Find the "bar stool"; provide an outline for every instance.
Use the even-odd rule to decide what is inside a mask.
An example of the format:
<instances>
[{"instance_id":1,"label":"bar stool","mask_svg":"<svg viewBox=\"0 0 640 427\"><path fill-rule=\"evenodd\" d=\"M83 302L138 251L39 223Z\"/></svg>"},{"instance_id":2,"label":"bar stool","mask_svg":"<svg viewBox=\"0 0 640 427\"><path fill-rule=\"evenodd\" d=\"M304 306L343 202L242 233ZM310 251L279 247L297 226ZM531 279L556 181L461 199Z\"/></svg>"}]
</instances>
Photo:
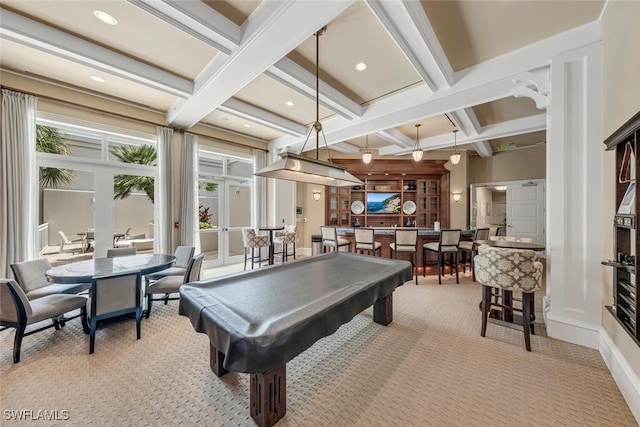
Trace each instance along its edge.
<instances>
[{"instance_id":1,"label":"bar stool","mask_svg":"<svg viewBox=\"0 0 640 427\"><path fill-rule=\"evenodd\" d=\"M463 270L466 274L466 253L469 252L469 264L471 270L473 267L473 258L475 254L474 245L474 241L479 240L488 240L489 238L490 228L477 228L474 233L474 238L470 241L460 241L459 246L462 260Z\"/></svg>"},{"instance_id":2,"label":"bar stool","mask_svg":"<svg viewBox=\"0 0 640 427\"><path fill-rule=\"evenodd\" d=\"M391 258L397 258L397 252L412 254L412 259L410 260L415 271L415 277L416 285L418 284L417 269L417 263L416 259L417 255L417 241L418 231L417 229L411 230L399 230L395 230L394 242L389 244L391 251Z\"/></svg>"},{"instance_id":3,"label":"bar stool","mask_svg":"<svg viewBox=\"0 0 640 427\"><path fill-rule=\"evenodd\" d=\"M356 254L360 249L360 253L366 252L374 256L376 255L376 251L379 250L380 256L382 256L382 244L374 239L374 230L367 228L356 228L354 233L355 237L355 250Z\"/></svg>"},{"instance_id":4,"label":"bar stool","mask_svg":"<svg viewBox=\"0 0 640 427\"><path fill-rule=\"evenodd\" d=\"M244 253L244 271L246 271L247 261L250 257L251 261L251 269L254 269L254 264L257 260L259 267L262 262L269 260L261 258L261 249L270 247L271 243L267 235L258 235L254 228L243 228L242 231L243 235ZM254 254L256 249L258 250L258 255ZM249 250L251 254L249 258Z\"/></svg>"},{"instance_id":5,"label":"bar stool","mask_svg":"<svg viewBox=\"0 0 640 427\"><path fill-rule=\"evenodd\" d=\"M275 231L274 244L280 244L282 247L282 252L278 252L282 255L282 261L285 262L288 260L289 255L292 255L294 260L296 259L296 233L297 225L285 225L284 231ZM293 245L293 253L291 254L289 252L289 245Z\"/></svg>"},{"instance_id":6,"label":"bar stool","mask_svg":"<svg viewBox=\"0 0 640 427\"><path fill-rule=\"evenodd\" d=\"M426 274L426 257L428 251L437 252L438 283L441 284L441 277L444 269L445 261L445 255L448 254L450 258L449 263L450 269L453 269L453 262L450 257L455 257L456 283L459 283L458 262L459 245L461 232L461 229L443 229L441 232L439 242L431 242L423 244L423 278Z\"/></svg>"},{"instance_id":7,"label":"bar stool","mask_svg":"<svg viewBox=\"0 0 640 427\"><path fill-rule=\"evenodd\" d=\"M337 234L336 228L334 227L321 226L322 241L323 247L323 252L326 252L327 247L332 247L336 252L340 247L347 246L349 252L351 249L351 242L347 239L338 237Z\"/></svg>"},{"instance_id":8,"label":"bar stool","mask_svg":"<svg viewBox=\"0 0 640 427\"><path fill-rule=\"evenodd\" d=\"M475 258L474 265L475 275L483 287L481 308L482 314L481 336L485 338L488 317L492 306L500 308L509 315L514 311L521 311L523 318L523 328L526 350L531 352L530 335L535 317L534 301L533 296L534 292L541 289L543 265L537 259L535 252L530 250L497 248L486 245L481 245ZM491 300L493 288L501 290L503 294L510 294L514 291L522 291L522 309L514 308L511 295L506 295L501 304Z\"/></svg>"}]
</instances>

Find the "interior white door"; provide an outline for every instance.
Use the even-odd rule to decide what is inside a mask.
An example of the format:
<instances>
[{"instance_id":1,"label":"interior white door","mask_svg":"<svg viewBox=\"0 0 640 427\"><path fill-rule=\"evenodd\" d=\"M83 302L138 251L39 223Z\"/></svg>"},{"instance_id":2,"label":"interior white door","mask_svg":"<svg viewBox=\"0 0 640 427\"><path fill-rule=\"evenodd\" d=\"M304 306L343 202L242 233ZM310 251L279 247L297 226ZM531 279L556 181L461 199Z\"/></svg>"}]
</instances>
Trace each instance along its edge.
<instances>
[{"instance_id":1,"label":"interior white door","mask_svg":"<svg viewBox=\"0 0 640 427\"><path fill-rule=\"evenodd\" d=\"M544 244L545 239L544 214L544 208L545 204L544 195L544 182L528 182L530 183L516 184L507 186L507 226L506 235L532 238L535 243Z\"/></svg>"}]
</instances>

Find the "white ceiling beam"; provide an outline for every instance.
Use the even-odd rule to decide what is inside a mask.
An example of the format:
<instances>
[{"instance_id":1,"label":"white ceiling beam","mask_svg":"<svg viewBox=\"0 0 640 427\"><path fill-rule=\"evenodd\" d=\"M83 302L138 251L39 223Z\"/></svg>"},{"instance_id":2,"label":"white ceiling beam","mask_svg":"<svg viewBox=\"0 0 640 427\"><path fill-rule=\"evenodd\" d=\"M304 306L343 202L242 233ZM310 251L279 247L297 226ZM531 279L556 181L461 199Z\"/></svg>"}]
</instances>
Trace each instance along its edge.
<instances>
[{"instance_id":1,"label":"white ceiling beam","mask_svg":"<svg viewBox=\"0 0 640 427\"><path fill-rule=\"evenodd\" d=\"M38 50L42 52L114 75L181 98L189 97L194 89L191 81L90 42L17 14L6 9L2 9L2 24L0 28L0 37Z\"/></svg>"},{"instance_id":2,"label":"white ceiling beam","mask_svg":"<svg viewBox=\"0 0 640 427\"><path fill-rule=\"evenodd\" d=\"M218 110L253 122L287 134L299 137L306 136L308 130L306 127L270 112L257 107L234 98L230 98L221 105Z\"/></svg>"},{"instance_id":3,"label":"white ceiling beam","mask_svg":"<svg viewBox=\"0 0 640 427\"><path fill-rule=\"evenodd\" d=\"M406 148L413 147L415 143L412 139L408 137L401 132L393 128L378 131L376 134L386 141L398 147L402 148Z\"/></svg>"},{"instance_id":4,"label":"white ceiling beam","mask_svg":"<svg viewBox=\"0 0 640 427\"><path fill-rule=\"evenodd\" d=\"M404 54L430 90L434 92L442 88L448 87L453 84L453 70L420 2L403 0L399 1L377 0L365 0L365 2Z\"/></svg>"},{"instance_id":5,"label":"white ceiling beam","mask_svg":"<svg viewBox=\"0 0 640 427\"><path fill-rule=\"evenodd\" d=\"M240 45L241 35L241 28L200 1L179 2L175 1L135 0L127 0L132 4L173 26L214 47L223 53L228 55ZM288 58L284 57L266 70L265 74L310 99L315 100L315 75L311 73ZM320 104L345 118L353 118L362 116L363 107L321 79L319 84L320 98Z\"/></svg>"},{"instance_id":6,"label":"white ceiling beam","mask_svg":"<svg viewBox=\"0 0 640 427\"><path fill-rule=\"evenodd\" d=\"M596 22L581 26L460 71L455 74L455 84L450 88L443 89L425 98L424 86L419 86L385 98L369 105L360 118L348 121L340 117L335 117L322 122L328 144L347 140L437 115L459 110L510 96L525 82L515 82L512 77L517 76L523 73L548 67L552 56L600 41L601 37L600 25ZM299 140L285 136L269 142L269 148L278 151L286 146L299 144Z\"/></svg>"},{"instance_id":7,"label":"white ceiling beam","mask_svg":"<svg viewBox=\"0 0 640 427\"><path fill-rule=\"evenodd\" d=\"M485 140L484 141L480 141L472 143L474 150L481 156L479 157L488 158L493 156L493 150L489 142Z\"/></svg>"},{"instance_id":8,"label":"white ceiling beam","mask_svg":"<svg viewBox=\"0 0 640 427\"><path fill-rule=\"evenodd\" d=\"M265 74L310 99L315 100L316 96L316 76L288 58L284 57L268 69ZM350 119L361 117L363 109L361 105L352 100L342 93L325 82L321 80L319 82L320 104L345 118Z\"/></svg>"},{"instance_id":9,"label":"white ceiling beam","mask_svg":"<svg viewBox=\"0 0 640 427\"><path fill-rule=\"evenodd\" d=\"M197 90L189 99L176 102L167 113L167 122L181 127L191 127L209 113L217 108L254 79L350 6L353 1L327 2L317 0L286 2L275 0L263 0L243 25L242 43L228 56L228 60L204 81L196 81Z\"/></svg>"},{"instance_id":10,"label":"white ceiling beam","mask_svg":"<svg viewBox=\"0 0 640 427\"><path fill-rule=\"evenodd\" d=\"M126 1L182 31L214 47L227 55L239 45L242 34L239 26L201 1L142 0L126 0Z\"/></svg>"},{"instance_id":11,"label":"white ceiling beam","mask_svg":"<svg viewBox=\"0 0 640 427\"><path fill-rule=\"evenodd\" d=\"M360 152L360 148L349 143L343 142L335 144L331 145L331 150L337 151L341 153L351 154L355 154Z\"/></svg>"},{"instance_id":12,"label":"white ceiling beam","mask_svg":"<svg viewBox=\"0 0 640 427\"><path fill-rule=\"evenodd\" d=\"M480 127L481 127L475 113L471 107L459 110L448 113L452 120L461 131L461 133L467 137L474 137L478 135ZM493 151L491 146L487 140L472 143L475 151L482 157L492 157Z\"/></svg>"},{"instance_id":13,"label":"white ceiling beam","mask_svg":"<svg viewBox=\"0 0 640 427\"><path fill-rule=\"evenodd\" d=\"M540 115L531 116L499 123L481 128L477 136L470 137L466 136L456 138L458 145L486 142L488 140L535 132L546 129L546 114L538 114ZM454 145L454 138L452 134L448 133L443 135L427 138L421 140L421 146L425 151L450 147ZM379 150L380 155L402 155L410 153L411 149L399 149L396 147L384 147Z\"/></svg>"}]
</instances>

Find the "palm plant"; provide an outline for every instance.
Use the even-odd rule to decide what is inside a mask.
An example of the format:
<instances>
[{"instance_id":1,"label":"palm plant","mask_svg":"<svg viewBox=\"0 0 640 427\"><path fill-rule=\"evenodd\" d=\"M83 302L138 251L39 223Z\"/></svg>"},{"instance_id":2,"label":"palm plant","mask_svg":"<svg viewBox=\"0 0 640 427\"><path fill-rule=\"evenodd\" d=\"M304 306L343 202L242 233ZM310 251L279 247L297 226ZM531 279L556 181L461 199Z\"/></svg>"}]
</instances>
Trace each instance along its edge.
<instances>
[{"instance_id":1,"label":"palm plant","mask_svg":"<svg viewBox=\"0 0 640 427\"><path fill-rule=\"evenodd\" d=\"M66 142L60 130L51 127L40 125L36 125L36 152L64 155L71 155L70 145ZM68 169L64 169L49 167L41 167L39 170L39 180L41 188L58 188L72 184L76 179L76 175L74 171Z\"/></svg>"},{"instance_id":2,"label":"palm plant","mask_svg":"<svg viewBox=\"0 0 640 427\"><path fill-rule=\"evenodd\" d=\"M154 178L145 176L129 175L122 174L114 177L114 200L127 198L134 190L144 191L150 201L154 203ZM114 148L111 153L120 160L127 163L146 165L155 165L157 154L155 147L148 145L135 146L131 145L122 145Z\"/></svg>"}]
</instances>

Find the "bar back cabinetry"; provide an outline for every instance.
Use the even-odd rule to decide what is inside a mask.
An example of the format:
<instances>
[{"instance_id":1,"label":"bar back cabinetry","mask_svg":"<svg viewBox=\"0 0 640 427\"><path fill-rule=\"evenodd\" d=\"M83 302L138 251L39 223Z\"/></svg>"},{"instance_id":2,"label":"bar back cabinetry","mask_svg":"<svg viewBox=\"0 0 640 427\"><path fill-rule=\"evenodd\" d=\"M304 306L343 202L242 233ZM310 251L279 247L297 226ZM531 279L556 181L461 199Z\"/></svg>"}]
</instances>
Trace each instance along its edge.
<instances>
[{"instance_id":1,"label":"bar back cabinetry","mask_svg":"<svg viewBox=\"0 0 640 427\"><path fill-rule=\"evenodd\" d=\"M606 308L632 337L639 346L640 344L639 316L640 310L639 300L637 296L638 282L636 272L638 265L636 256L640 241L637 231L637 221L636 217L640 200L636 183L636 176L638 168L637 152L640 142L640 112L604 141L608 150L616 150L616 212L613 219L614 259L603 261L603 264L613 267L613 305Z\"/></svg>"},{"instance_id":2,"label":"bar back cabinetry","mask_svg":"<svg viewBox=\"0 0 640 427\"><path fill-rule=\"evenodd\" d=\"M449 224L449 198L442 195L449 195L449 172L442 166L445 162L437 161L425 168L426 162L419 163L400 161L378 161L381 167L391 171L374 175L363 171L361 161L335 160L364 182L364 186L342 187L327 186L326 191L326 224L343 227L359 226L366 227L389 227L393 226L432 227L437 220L446 228ZM382 204L381 199L385 204L385 208L380 210L374 207L375 200ZM425 170L428 174L412 173L416 169ZM399 173L393 173L396 168Z\"/></svg>"}]
</instances>

